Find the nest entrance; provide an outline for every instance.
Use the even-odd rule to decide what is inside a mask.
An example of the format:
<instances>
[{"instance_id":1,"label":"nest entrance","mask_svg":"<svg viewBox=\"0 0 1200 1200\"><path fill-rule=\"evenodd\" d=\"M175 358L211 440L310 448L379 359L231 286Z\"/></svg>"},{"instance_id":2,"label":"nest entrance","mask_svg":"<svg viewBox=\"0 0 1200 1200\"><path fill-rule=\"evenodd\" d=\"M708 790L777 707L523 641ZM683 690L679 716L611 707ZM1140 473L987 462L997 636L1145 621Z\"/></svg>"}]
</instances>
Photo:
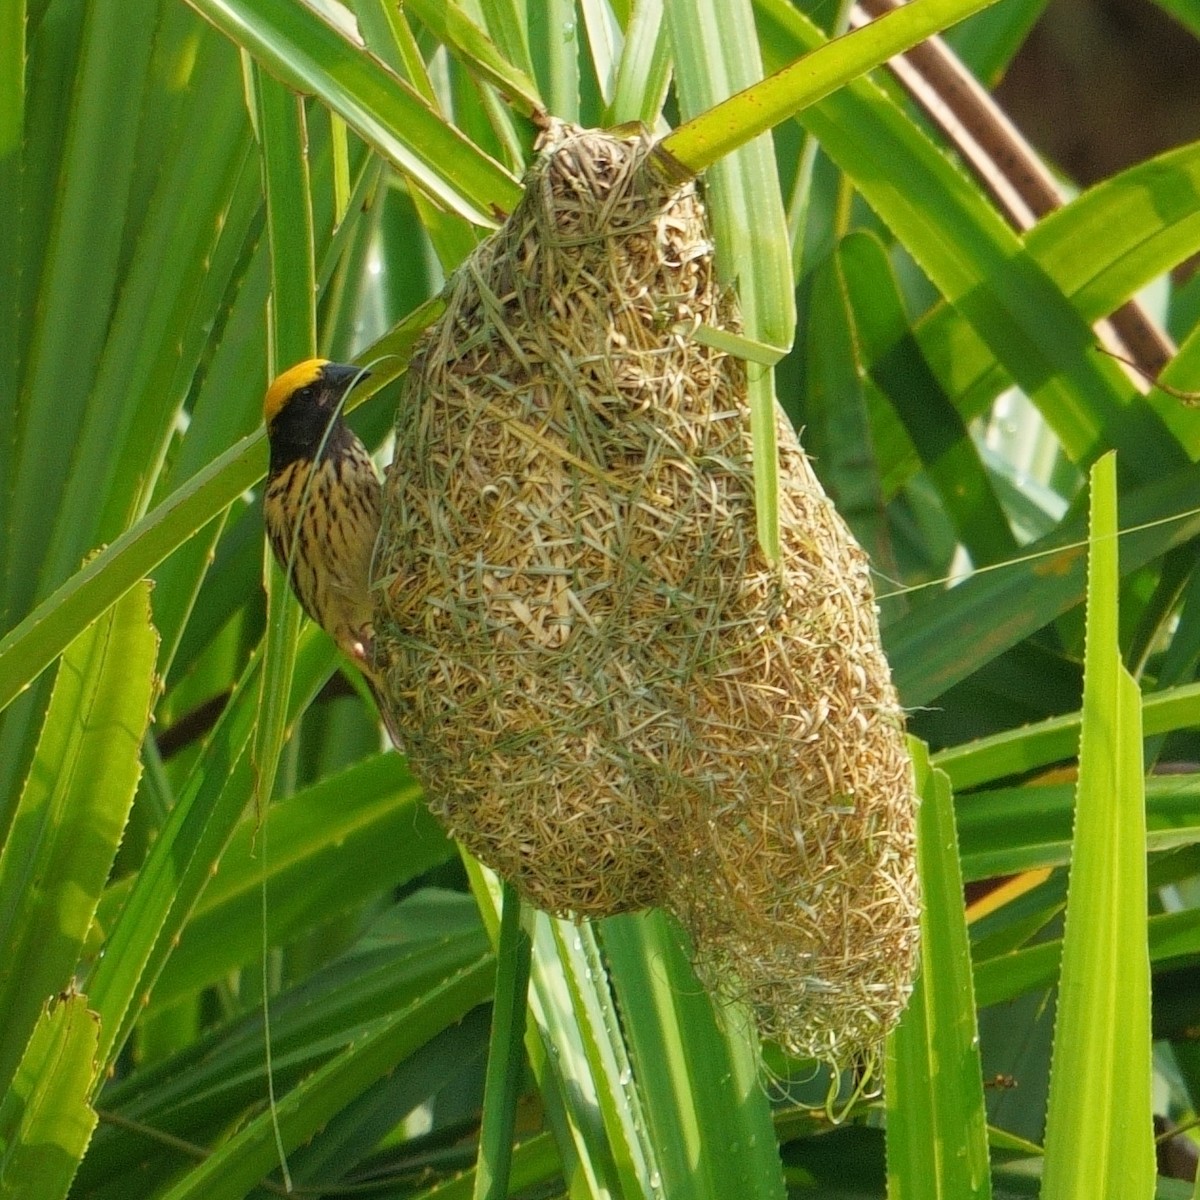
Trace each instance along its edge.
<instances>
[{"instance_id":1,"label":"nest entrance","mask_svg":"<svg viewBox=\"0 0 1200 1200\"><path fill-rule=\"evenodd\" d=\"M718 992L751 1001L766 1032L797 1052L842 1060L877 1042L904 1006L914 969L917 923L912 787L899 710L881 650L866 560L824 495L787 422L780 419L782 562L769 565L757 545L743 365L690 336L698 323L737 329L735 307L716 282L702 204L694 186L667 181L645 138L562 128L529 171L524 199L502 229L477 249L448 285L446 312L411 363L377 553L377 646L388 671L385 700L434 809L471 850L549 912L596 917L658 904L672 908L694 938L698 971Z\"/></svg>"}]
</instances>

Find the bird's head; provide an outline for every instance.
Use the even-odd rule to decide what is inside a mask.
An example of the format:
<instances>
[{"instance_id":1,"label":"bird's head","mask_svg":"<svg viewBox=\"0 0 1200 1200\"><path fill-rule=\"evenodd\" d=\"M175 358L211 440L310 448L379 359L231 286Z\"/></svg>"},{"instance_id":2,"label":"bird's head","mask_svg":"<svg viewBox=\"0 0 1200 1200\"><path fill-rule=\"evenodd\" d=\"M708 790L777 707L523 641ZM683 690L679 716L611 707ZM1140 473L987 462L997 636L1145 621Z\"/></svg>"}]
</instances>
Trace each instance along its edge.
<instances>
[{"instance_id":1,"label":"bird's head","mask_svg":"<svg viewBox=\"0 0 1200 1200\"><path fill-rule=\"evenodd\" d=\"M286 412L297 409L313 410L328 415L338 410L342 398L353 383L369 377L369 372L353 365L338 364L324 359L314 358L300 362L277 376L267 389L263 408L264 420L268 429Z\"/></svg>"},{"instance_id":2,"label":"bird's head","mask_svg":"<svg viewBox=\"0 0 1200 1200\"><path fill-rule=\"evenodd\" d=\"M272 468L276 469L297 458L313 458L332 435L350 436L340 424L341 403L346 393L357 381L367 378L369 373L356 366L335 363L324 359L308 359L281 373L270 385L264 399L263 414L271 449Z\"/></svg>"}]
</instances>

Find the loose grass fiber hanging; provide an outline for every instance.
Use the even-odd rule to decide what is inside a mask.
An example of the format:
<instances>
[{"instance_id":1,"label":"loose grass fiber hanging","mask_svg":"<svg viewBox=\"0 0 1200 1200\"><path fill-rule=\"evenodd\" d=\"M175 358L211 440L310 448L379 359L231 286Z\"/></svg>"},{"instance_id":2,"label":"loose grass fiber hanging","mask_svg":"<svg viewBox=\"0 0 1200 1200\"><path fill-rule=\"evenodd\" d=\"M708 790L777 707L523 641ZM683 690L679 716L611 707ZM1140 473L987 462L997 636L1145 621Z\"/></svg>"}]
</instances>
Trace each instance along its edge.
<instances>
[{"instance_id":1,"label":"loose grass fiber hanging","mask_svg":"<svg viewBox=\"0 0 1200 1200\"><path fill-rule=\"evenodd\" d=\"M527 177L524 198L502 228L479 247L447 285L445 314L419 347L407 376L375 565L377 658L386 671L386 702L433 809L471 850L547 911L593 918L661 904L674 912L693 938L698 973L717 994L750 1002L765 1033L796 1053L840 1064L873 1052L904 1006L915 969L918 921L913 788L900 711L881 647L867 560L819 486L788 422L779 420L782 561L769 564L757 543L744 363L693 338L699 324L737 330L734 297L717 285L702 205L694 185L671 183L646 138L553 125Z\"/></svg>"}]
</instances>

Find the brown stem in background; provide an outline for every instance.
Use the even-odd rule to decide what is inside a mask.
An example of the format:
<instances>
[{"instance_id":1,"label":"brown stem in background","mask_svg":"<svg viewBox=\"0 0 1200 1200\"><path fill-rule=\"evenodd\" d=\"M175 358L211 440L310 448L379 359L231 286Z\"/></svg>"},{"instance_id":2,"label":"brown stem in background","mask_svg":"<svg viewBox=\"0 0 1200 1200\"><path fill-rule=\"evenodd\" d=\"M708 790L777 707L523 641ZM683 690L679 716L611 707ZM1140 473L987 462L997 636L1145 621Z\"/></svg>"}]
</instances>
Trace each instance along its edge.
<instances>
[{"instance_id":1,"label":"brown stem in background","mask_svg":"<svg viewBox=\"0 0 1200 1200\"><path fill-rule=\"evenodd\" d=\"M935 36L886 64L903 87L941 131L1018 231L1028 230L1039 218L1064 205L1066 198L1036 152L942 38ZM1145 391L1145 379L1154 380L1175 352L1171 340L1137 301L1131 299L1095 326L1102 345L1120 359L1132 361L1131 379ZM901 0L858 0L851 16L851 26L860 26L900 6Z\"/></svg>"}]
</instances>

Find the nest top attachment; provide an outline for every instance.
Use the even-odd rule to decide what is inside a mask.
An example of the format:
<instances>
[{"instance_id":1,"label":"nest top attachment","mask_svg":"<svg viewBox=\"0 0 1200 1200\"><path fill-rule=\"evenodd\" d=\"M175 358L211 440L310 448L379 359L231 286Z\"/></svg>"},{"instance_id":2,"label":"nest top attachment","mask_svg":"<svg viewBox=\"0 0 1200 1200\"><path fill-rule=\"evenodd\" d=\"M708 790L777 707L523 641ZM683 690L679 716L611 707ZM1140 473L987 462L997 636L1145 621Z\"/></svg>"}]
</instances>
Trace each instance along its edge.
<instances>
[{"instance_id":1,"label":"nest top attachment","mask_svg":"<svg viewBox=\"0 0 1200 1200\"><path fill-rule=\"evenodd\" d=\"M743 364L691 337L698 324L737 330L733 296L717 283L702 203L693 184L674 183L644 135L621 136L552 125L515 213L457 272L447 288L447 310L414 355L400 412L375 569L377 649L386 671L385 706L404 733L412 765L449 830L542 908L582 918L666 905L692 935L698 972L718 994L751 1002L764 1032L794 1051L841 1063L875 1048L904 1005L915 968L918 911L913 839L913 792L900 712L882 653L866 559L823 493L786 420L779 419L782 560L768 564L756 542L749 424Z\"/></svg>"}]
</instances>

